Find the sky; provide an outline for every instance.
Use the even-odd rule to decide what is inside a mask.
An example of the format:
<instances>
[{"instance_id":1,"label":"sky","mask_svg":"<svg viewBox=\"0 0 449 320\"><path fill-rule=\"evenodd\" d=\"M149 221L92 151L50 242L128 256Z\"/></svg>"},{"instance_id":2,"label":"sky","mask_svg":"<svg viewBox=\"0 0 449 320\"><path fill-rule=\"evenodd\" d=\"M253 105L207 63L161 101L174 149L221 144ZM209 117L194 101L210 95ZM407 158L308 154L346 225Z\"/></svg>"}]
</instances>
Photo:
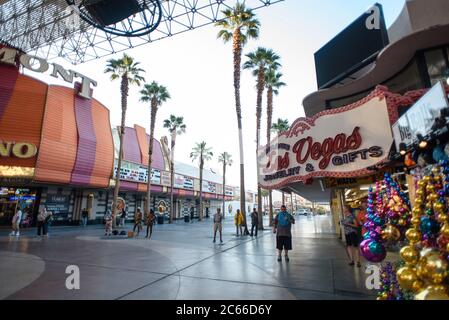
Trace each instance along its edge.
<instances>
[{"instance_id":1,"label":"sky","mask_svg":"<svg viewBox=\"0 0 449 320\"><path fill-rule=\"evenodd\" d=\"M238 136L234 98L233 81L232 48L230 43L225 44L216 37L218 29L211 25L126 51L146 70L145 77L147 82L155 81L167 87L172 97L158 111L154 137L158 138L169 133L163 127L163 123L170 115L183 116L187 129L184 135L178 136L175 157L177 161L192 163L189 157L191 150L196 142L205 141L213 150L214 158L205 165L221 173L221 167L218 162L218 154L226 151L233 156L234 163L227 171L227 180L232 185L239 186L239 159ZM256 14L261 23L259 40L250 40L244 50L244 54L254 51L259 46L272 48L281 58L283 81L287 84L274 99L273 121L279 118L288 119L290 123L304 115L302 104L303 98L317 89L315 73L314 53L374 4L375 0L288 0L257 10ZM255 80L250 71L244 70L241 77L241 91L245 168L245 185L248 190L257 190L256 151L256 99ZM122 53L78 65L73 66L65 61L55 61L98 81L98 85L94 90L94 97L110 109L111 125L119 125L121 114L119 81L111 82L103 72L107 59L121 57ZM150 130L150 106L139 101L139 88L132 87L129 96L126 123L129 127L138 124ZM387 28L397 18L406 0L378 0L383 5ZM266 99L263 95L262 143L265 143L266 121ZM44 78L46 82L66 84L60 80L34 73L35 77Z\"/></svg>"}]
</instances>

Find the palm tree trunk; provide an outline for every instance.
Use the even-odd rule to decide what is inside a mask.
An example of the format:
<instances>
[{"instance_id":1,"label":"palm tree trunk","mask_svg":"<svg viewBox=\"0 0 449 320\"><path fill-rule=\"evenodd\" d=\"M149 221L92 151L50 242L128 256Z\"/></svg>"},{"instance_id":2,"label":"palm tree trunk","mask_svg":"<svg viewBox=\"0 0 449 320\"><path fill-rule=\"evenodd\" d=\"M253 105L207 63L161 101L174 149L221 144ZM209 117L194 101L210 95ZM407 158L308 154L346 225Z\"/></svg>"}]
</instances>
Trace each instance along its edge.
<instances>
[{"instance_id":1,"label":"palm tree trunk","mask_svg":"<svg viewBox=\"0 0 449 320\"><path fill-rule=\"evenodd\" d=\"M122 160L123 148L123 141L125 133L125 123L127 107L127 99L129 87L128 86L128 81L127 74L124 74L122 78L121 85L121 104L122 110L120 132L119 136L120 138L120 142L118 158L116 175L114 193L112 207L112 219L113 227L117 226L116 225L116 217L117 211L116 213L117 199L119 194L120 182L120 172Z\"/></svg>"},{"instance_id":2,"label":"palm tree trunk","mask_svg":"<svg viewBox=\"0 0 449 320\"><path fill-rule=\"evenodd\" d=\"M264 76L264 67L259 67L258 73L257 88L257 92L256 115L257 126L256 139L256 160L257 178L259 181L259 173L258 169L259 165L258 158L258 151L260 143L260 132L262 112L262 97L265 85ZM261 188L258 182L257 194L258 193L257 203L258 209L258 229L263 231L262 199Z\"/></svg>"},{"instance_id":3,"label":"palm tree trunk","mask_svg":"<svg viewBox=\"0 0 449 320\"><path fill-rule=\"evenodd\" d=\"M267 91L267 146L270 146L271 140L272 115L273 113L273 90L271 86L270 86ZM269 202L269 226L271 227L273 224L273 213L272 194L272 190L269 190L269 196L268 194Z\"/></svg>"},{"instance_id":4,"label":"palm tree trunk","mask_svg":"<svg viewBox=\"0 0 449 320\"><path fill-rule=\"evenodd\" d=\"M146 199L147 197L146 208L146 214L148 215L150 211L151 207L151 171L152 161L153 145L154 133L156 117L157 109L157 101L154 99L152 99L151 106L151 116L150 133L149 150L148 155L149 153L148 166L148 173L147 188L147 192Z\"/></svg>"},{"instance_id":5,"label":"palm tree trunk","mask_svg":"<svg viewBox=\"0 0 449 320\"><path fill-rule=\"evenodd\" d=\"M199 221L202 221L203 217L202 199L202 195L203 175L203 167L204 165L202 156L201 154L200 165L200 189L199 206Z\"/></svg>"},{"instance_id":6,"label":"palm tree trunk","mask_svg":"<svg viewBox=\"0 0 449 320\"><path fill-rule=\"evenodd\" d=\"M171 190L170 194L171 204L170 208L171 208L169 223L173 223L172 222L174 218L174 150L176 137L176 127L173 129L175 130L172 134L171 141L171 157L170 161L171 181Z\"/></svg>"},{"instance_id":7,"label":"palm tree trunk","mask_svg":"<svg viewBox=\"0 0 449 320\"><path fill-rule=\"evenodd\" d=\"M247 227L246 214L246 201L245 203L246 198L244 176L244 160L243 145L242 128L241 113L240 90L240 79L241 57L242 52L241 31L238 27L233 34L233 48L234 70L234 84L235 98L237 119L239 134L239 143L240 165L240 209L243 216L245 231L244 230L245 235L250 234Z\"/></svg>"},{"instance_id":8,"label":"palm tree trunk","mask_svg":"<svg viewBox=\"0 0 449 320\"><path fill-rule=\"evenodd\" d=\"M222 213L223 219L225 216L225 186L226 178L225 180L226 174L226 159L224 159L223 164L223 209Z\"/></svg>"},{"instance_id":9,"label":"palm tree trunk","mask_svg":"<svg viewBox=\"0 0 449 320\"><path fill-rule=\"evenodd\" d=\"M285 200L284 193L282 190L282 205L285 205Z\"/></svg>"}]
</instances>

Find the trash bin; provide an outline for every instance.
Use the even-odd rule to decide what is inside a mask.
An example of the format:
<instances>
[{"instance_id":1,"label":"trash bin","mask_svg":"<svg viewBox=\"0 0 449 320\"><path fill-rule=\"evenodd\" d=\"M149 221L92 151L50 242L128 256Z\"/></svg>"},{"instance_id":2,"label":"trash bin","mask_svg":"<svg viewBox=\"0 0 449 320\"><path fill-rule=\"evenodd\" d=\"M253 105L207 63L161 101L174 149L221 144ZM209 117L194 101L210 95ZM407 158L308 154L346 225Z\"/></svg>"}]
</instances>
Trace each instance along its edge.
<instances>
[{"instance_id":1,"label":"trash bin","mask_svg":"<svg viewBox=\"0 0 449 320\"><path fill-rule=\"evenodd\" d=\"M184 215L184 221L188 223L190 220L190 219L189 215Z\"/></svg>"},{"instance_id":2,"label":"trash bin","mask_svg":"<svg viewBox=\"0 0 449 320\"><path fill-rule=\"evenodd\" d=\"M164 224L164 216L162 215L158 215L157 220L158 224Z\"/></svg>"}]
</instances>

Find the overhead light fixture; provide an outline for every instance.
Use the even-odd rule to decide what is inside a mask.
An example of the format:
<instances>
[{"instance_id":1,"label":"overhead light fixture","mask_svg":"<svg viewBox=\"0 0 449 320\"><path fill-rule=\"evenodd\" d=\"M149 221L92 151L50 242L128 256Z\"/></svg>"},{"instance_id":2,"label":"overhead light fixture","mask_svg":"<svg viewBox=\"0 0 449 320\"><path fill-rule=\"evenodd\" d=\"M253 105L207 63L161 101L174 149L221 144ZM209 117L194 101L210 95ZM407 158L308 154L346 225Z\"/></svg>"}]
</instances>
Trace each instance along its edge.
<instances>
[{"instance_id":1,"label":"overhead light fixture","mask_svg":"<svg viewBox=\"0 0 449 320\"><path fill-rule=\"evenodd\" d=\"M422 135L423 134L418 133L417 136L419 143L419 148L424 149L428 146L428 142L426 141Z\"/></svg>"},{"instance_id":2,"label":"overhead light fixture","mask_svg":"<svg viewBox=\"0 0 449 320\"><path fill-rule=\"evenodd\" d=\"M406 144L404 143L400 143L399 148L400 154L403 156L405 156L407 152L406 149Z\"/></svg>"}]
</instances>

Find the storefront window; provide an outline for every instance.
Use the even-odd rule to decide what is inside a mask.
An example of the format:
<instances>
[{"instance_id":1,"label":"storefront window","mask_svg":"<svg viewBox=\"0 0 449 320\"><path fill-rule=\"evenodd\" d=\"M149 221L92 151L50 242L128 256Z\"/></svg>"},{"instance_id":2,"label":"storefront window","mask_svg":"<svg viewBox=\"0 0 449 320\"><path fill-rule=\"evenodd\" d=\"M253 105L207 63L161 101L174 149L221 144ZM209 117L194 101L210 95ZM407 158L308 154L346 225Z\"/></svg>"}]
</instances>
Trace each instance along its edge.
<instances>
[{"instance_id":1,"label":"storefront window","mask_svg":"<svg viewBox=\"0 0 449 320\"><path fill-rule=\"evenodd\" d=\"M445 58L443 49L438 49L434 50L425 52L425 56L427 65L428 72L431 82L432 86L436 84L438 81L443 80L445 81L447 78L448 67L446 63L446 59Z\"/></svg>"},{"instance_id":2,"label":"storefront window","mask_svg":"<svg viewBox=\"0 0 449 320\"><path fill-rule=\"evenodd\" d=\"M384 83L388 88L391 92L396 93L403 94L409 91L420 89L425 87L420 75L418 65L416 59L413 59L409 65L401 72L393 78Z\"/></svg>"},{"instance_id":3,"label":"storefront window","mask_svg":"<svg viewBox=\"0 0 449 320\"><path fill-rule=\"evenodd\" d=\"M31 224L36 196L36 191L31 189L17 188L13 188L0 186L0 225L10 225L14 214L20 208L24 214L22 218L22 224L27 223ZM25 210L28 213L25 216Z\"/></svg>"}]
</instances>

